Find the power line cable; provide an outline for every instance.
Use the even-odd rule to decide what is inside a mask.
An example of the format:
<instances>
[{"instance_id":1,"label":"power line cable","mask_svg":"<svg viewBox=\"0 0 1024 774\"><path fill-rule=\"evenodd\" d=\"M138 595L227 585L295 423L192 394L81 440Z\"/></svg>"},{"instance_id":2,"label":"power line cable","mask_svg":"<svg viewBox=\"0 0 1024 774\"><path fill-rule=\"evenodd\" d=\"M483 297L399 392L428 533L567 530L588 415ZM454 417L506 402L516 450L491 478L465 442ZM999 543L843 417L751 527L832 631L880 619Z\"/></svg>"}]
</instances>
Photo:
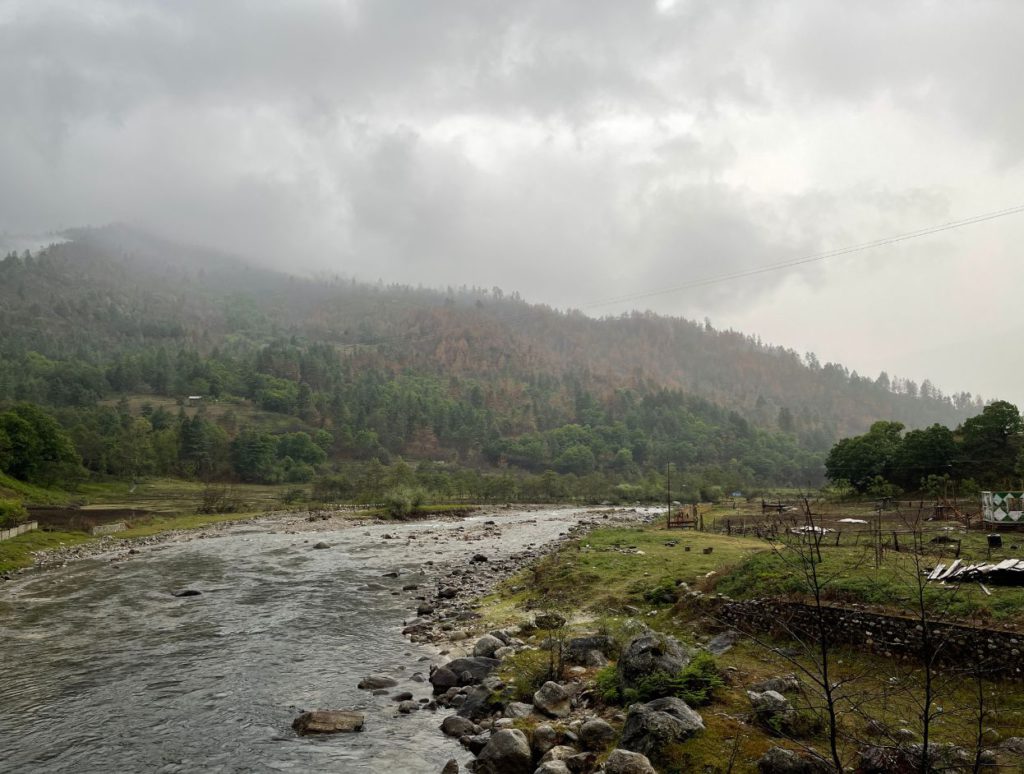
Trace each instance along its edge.
<instances>
[{"instance_id":1,"label":"power line cable","mask_svg":"<svg viewBox=\"0 0 1024 774\"><path fill-rule=\"evenodd\" d=\"M943 232L1024 212L1024 204L977 215L939 225L924 228L847 247L801 257L765 266L708 277L657 290L622 295L601 300L587 304L580 308L594 308L628 301L657 296L772 272L877 248Z\"/></svg>"},{"instance_id":2,"label":"power line cable","mask_svg":"<svg viewBox=\"0 0 1024 774\"><path fill-rule=\"evenodd\" d=\"M846 247L800 257L764 266L707 277L656 290L638 292L597 300L573 308L580 310L591 309L668 294L783 270L899 243L1017 214L1024 213L1024 203L1009 207L975 215L941 224L927 227ZM427 333L414 336L407 334L396 334L378 337L374 341L343 344L343 347L375 346L401 340L413 341L429 339L437 333ZM532 311L518 315L496 319L507 324L530 318Z\"/></svg>"}]
</instances>

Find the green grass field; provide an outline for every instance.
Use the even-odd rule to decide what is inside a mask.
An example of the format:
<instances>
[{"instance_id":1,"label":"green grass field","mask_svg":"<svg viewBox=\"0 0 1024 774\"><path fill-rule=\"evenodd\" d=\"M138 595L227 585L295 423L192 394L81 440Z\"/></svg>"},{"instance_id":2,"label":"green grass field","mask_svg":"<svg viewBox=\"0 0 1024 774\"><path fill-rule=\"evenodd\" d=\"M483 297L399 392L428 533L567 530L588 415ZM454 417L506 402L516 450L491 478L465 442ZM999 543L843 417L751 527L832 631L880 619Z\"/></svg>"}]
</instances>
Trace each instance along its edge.
<instances>
[{"instance_id":1,"label":"green grass field","mask_svg":"<svg viewBox=\"0 0 1024 774\"><path fill-rule=\"evenodd\" d=\"M621 646L644 625L671 634L690 644L710 636L699 606L678 605L657 596L660 589L673 589L678 581L743 597L795 593L801 590L766 540L687 531L669 531L654 525L646 528L612 528L596 530L505 582L481 607L483 630L528 621L535 609L557 609L571 620L565 637L594 631L612 635ZM794 652L792 642L766 643L789 651L790 659L762 644L742 639L716 661L728 680L711 705L700 709L707 730L673 750L673 764L666 771L756 772L754 762L774 745L799 750L804 744L825 752L828 738L819 730L796 742L777 737L749 721L750 706L745 687L765 678L800 671L800 664L813 669L808 653ZM853 762L871 719L913 735L918 732L922 678L920 669L911 661L874 656L853 648L840 648L832 654L832 680L841 681L841 750L844 761ZM823 551L822 570L838 573L838 599L869 600L897 612L907 604L914 577L906 575L908 555L887 552L882 569L874 569L871 553L862 560L863 546ZM951 742L972 750L978 726L978 685L956 670L945 670L935 679L936 705L942 707L932 729L932 741ZM986 707L984 725L991 740L1024 734L1024 689L1019 683L985 681L980 685ZM961 589L963 608L949 613L983 611L1002 622L1021 622L1024 617L1024 593L1018 589L995 589L989 598L977 588ZM795 707L808 712L821 707L818 694L805 677L805 691L791 696ZM964 542L964 553L987 554L982 534ZM1000 762L1007 771L1020 761L1005 757ZM940 599L952 591L934 589Z\"/></svg>"},{"instance_id":2,"label":"green grass field","mask_svg":"<svg viewBox=\"0 0 1024 774\"><path fill-rule=\"evenodd\" d=\"M78 544L94 539L82 532L38 531L32 531L4 541L0 542L0 573L15 570L32 564L34 552Z\"/></svg>"}]
</instances>

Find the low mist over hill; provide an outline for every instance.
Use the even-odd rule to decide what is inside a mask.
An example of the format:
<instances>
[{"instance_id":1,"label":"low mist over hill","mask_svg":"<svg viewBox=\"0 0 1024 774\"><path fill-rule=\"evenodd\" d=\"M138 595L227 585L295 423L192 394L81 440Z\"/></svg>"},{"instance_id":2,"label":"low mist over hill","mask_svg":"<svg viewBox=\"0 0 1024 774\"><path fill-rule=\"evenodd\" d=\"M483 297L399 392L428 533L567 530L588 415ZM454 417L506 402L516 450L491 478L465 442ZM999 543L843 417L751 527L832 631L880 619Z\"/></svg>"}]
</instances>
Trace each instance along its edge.
<instances>
[{"instance_id":1,"label":"low mist over hill","mask_svg":"<svg viewBox=\"0 0 1024 774\"><path fill-rule=\"evenodd\" d=\"M283 456L263 461L247 472L230 463L230 447L247 428L244 416L280 417L268 431L322 432L320 446L302 463L315 468L336 461L396 457L582 476L603 473L627 478L672 462L689 469L714 472L722 485L818 482L823 453L841 436L863 432L878 418L897 420L914 429L938 422L953 426L978 409L979 401L966 393L946 397L933 386L880 376L872 379L733 331L715 330L710 324L640 312L601 319L536 305L497 288L419 288L358 282L342 277L301 278L254 267L239 258L167 242L124 226L70 231L67 241L30 255L9 255L0 265L0 400L48 404L77 432L79 448L88 447L86 412L126 396L140 402L201 396L210 413L202 421L218 426L223 459L183 462L180 446L160 460L149 439L141 470L266 479L282 475ZM122 473L101 448L102 430L95 429L95 457L83 453L87 465L100 472ZM140 434L161 432L150 423Z\"/></svg>"}]
</instances>

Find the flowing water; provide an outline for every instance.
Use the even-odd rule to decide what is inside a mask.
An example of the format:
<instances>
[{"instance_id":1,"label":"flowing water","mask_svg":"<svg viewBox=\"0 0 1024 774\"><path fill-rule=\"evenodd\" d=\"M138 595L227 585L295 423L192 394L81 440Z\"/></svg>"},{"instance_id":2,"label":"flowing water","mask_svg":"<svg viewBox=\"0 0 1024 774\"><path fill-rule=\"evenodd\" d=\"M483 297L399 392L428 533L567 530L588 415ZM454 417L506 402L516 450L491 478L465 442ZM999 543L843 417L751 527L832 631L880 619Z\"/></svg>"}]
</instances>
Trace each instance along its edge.
<instances>
[{"instance_id":1,"label":"flowing water","mask_svg":"<svg viewBox=\"0 0 1024 774\"><path fill-rule=\"evenodd\" d=\"M0 772L380 772L438 772L448 759L469 760L460 746L437 731L443 715L426 710L398 717L394 700L355 688L361 677L378 672L390 674L417 699L431 695L429 683L414 682L411 675L442 659L429 647L410 644L401 634L402 620L411 618L417 592L400 590L406 583L431 583L434 571L464 565L475 552L503 556L556 537L580 517L578 511L556 510L496 516L502 535L469 542L464 537L482 535L482 516L456 522L361 526L333 532L287 534L272 524L232 528L207 539L161 544L123 562L99 556L0 586ZM356 709L367 713L363 733L298 738L289 727L300 709ZM201 590L202 596L178 598L170 592L185 587ZM320 539L332 544L328 551L311 548Z\"/></svg>"}]
</instances>

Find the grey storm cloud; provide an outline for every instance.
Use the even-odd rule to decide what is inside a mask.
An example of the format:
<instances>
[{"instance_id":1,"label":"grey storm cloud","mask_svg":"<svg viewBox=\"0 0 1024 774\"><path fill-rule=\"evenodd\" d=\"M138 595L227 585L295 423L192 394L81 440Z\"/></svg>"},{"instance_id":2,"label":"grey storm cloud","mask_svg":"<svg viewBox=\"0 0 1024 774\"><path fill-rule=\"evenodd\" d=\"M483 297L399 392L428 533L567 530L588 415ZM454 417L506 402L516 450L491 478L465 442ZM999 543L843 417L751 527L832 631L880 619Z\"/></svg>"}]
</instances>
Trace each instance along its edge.
<instances>
[{"instance_id":1,"label":"grey storm cloud","mask_svg":"<svg viewBox=\"0 0 1024 774\"><path fill-rule=\"evenodd\" d=\"M714 0L639 3L607 0L497 2L158 0L0 0L0 231L19 233L128 220L183 241L205 243L288 269L432 284L499 285L551 303L576 305L729 273L917 227L1007 202L1024 136L1024 109L1014 68L1024 6L1014 2L749 2ZM750 309L788 279L783 275L708 289L683 311ZM828 287L829 268L816 265L797 272L811 288Z\"/></svg>"}]
</instances>

